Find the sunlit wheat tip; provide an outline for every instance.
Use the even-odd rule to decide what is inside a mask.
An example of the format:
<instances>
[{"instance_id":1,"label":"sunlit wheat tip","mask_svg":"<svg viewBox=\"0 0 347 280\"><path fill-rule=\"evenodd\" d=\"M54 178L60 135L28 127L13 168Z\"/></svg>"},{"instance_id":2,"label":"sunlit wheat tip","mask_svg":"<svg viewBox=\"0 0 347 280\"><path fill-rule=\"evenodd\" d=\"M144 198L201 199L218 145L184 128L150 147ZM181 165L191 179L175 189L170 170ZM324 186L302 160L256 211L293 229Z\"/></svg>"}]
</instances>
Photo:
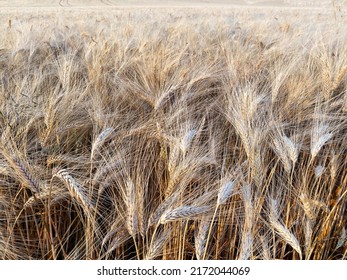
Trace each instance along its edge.
<instances>
[{"instance_id":1,"label":"sunlit wheat tip","mask_svg":"<svg viewBox=\"0 0 347 280\"><path fill-rule=\"evenodd\" d=\"M228 181L222 185L218 193L217 201L217 205L222 205L226 203L228 199L231 195L233 192L235 185L235 181Z\"/></svg>"},{"instance_id":2,"label":"sunlit wheat tip","mask_svg":"<svg viewBox=\"0 0 347 280\"><path fill-rule=\"evenodd\" d=\"M161 217L159 221L162 224L166 224L164 223L185 219L192 219L197 217L208 212L211 208L207 206L183 206L173 209L171 209L165 212Z\"/></svg>"}]
</instances>

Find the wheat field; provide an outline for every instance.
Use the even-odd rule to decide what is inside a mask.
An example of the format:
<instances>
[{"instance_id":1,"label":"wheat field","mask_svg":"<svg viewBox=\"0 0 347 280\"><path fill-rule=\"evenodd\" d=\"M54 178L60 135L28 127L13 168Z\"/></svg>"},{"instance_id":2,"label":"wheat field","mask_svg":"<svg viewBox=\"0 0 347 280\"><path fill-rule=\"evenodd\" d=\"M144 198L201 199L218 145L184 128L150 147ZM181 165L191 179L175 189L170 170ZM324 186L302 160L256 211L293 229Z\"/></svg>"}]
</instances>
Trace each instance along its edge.
<instances>
[{"instance_id":1,"label":"wheat field","mask_svg":"<svg viewBox=\"0 0 347 280\"><path fill-rule=\"evenodd\" d=\"M162 259L166 260L281 259L347 259L347 253L347 156L347 53L346 10L335 5L323 10L318 9L178 8L134 8L85 10L67 9L57 12L53 10L1 10L0 25L0 177L0 259Z\"/></svg>"}]
</instances>

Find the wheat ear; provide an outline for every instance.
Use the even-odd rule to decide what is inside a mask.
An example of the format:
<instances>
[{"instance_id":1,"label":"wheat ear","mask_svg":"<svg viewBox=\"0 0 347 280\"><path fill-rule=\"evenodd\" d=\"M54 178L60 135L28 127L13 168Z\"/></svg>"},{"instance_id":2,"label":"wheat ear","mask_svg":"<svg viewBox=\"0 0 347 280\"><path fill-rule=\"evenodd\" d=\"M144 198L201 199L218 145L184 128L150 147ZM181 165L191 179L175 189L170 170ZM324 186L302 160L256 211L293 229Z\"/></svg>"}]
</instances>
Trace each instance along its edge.
<instances>
[{"instance_id":1,"label":"wheat ear","mask_svg":"<svg viewBox=\"0 0 347 280\"><path fill-rule=\"evenodd\" d=\"M125 202L127 209L127 224L126 224L129 234L134 237L138 230L138 216L136 210L136 197L135 186L133 182L129 177L126 182Z\"/></svg>"},{"instance_id":2,"label":"wheat ear","mask_svg":"<svg viewBox=\"0 0 347 280\"><path fill-rule=\"evenodd\" d=\"M244 202L245 214L245 220L242 237L241 248L239 256L240 261L241 260L246 260L250 258L251 254L251 248L253 241L252 231L253 219L253 213L252 198L251 185L247 185L242 188L242 198Z\"/></svg>"},{"instance_id":3,"label":"wheat ear","mask_svg":"<svg viewBox=\"0 0 347 280\"><path fill-rule=\"evenodd\" d=\"M260 236L260 239L262 248L262 252L263 260L270 260L271 258L270 250L266 236Z\"/></svg>"},{"instance_id":4,"label":"wheat ear","mask_svg":"<svg viewBox=\"0 0 347 280\"><path fill-rule=\"evenodd\" d=\"M283 139L284 147L286 148L288 156L292 162L292 163L294 166L298 158L299 152L299 146L292 141L289 137L285 136L283 136L282 139Z\"/></svg>"},{"instance_id":5,"label":"wheat ear","mask_svg":"<svg viewBox=\"0 0 347 280\"><path fill-rule=\"evenodd\" d=\"M66 192L62 192L61 190L57 189L53 189L52 191L48 190L42 191L29 198L25 203L23 207L25 209L35 206L39 201L42 201L49 200L51 205L57 204L58 203L62 200L68 197L68 193Z\"/></svg>"},{"instance_id":6,"label":"wheat ear","mask_svg":"<svg viewBox=\"0 0 347 280\"><path fill-rule=\"evenodd\" d=\"M111 134L114 130L111 128L106 128L101 132L95 140L92 146L91 153L91 160L93 160L95 155L95 151L96 153L101 146L102 146L105 141Z\"/></svg>"},{"instance_id":7,"label":"wheat ear","mask_svg":"<svg viewBox=\"0 0 347 280\"><path fill-rule=\"evenodd\" d=\"M148 227L153 226L153 225L158 223L160 219L163 214L172 203L174 203L178 196L178 192L176 192L169 197L162 203L159 206L151 215L148 221Z\"/></svg>"},{"instance_id":8,"label":"wheat ear","mask_svg":"<svg viewBox=\"0 0 347 280\"><path fill-rule=\"evenodd\" d=\"M221 185L221 186L218 193L217 200L217 207L226 203L228 199L232 194L235 186L235 181L228 181Z\"/></svg>"},{"instance_id":9,"label":"wheat ear","mask_svg":"<svg viewBox=\"0 0 347 280\"><path fill-rule=\"evenodd\" d=\"M333 133L329 132L328 131L327 133L329 126L322 123L321 124L314 126L312 133L311 144L311 154L312 160L316 157L323 146L333 137Z\"/></svg>"},{"instance_id":10,"label":"wheat ear","mask_svg":"<svg viewBox=\"0 0 347 280\"><path fill-rule=\"evenodd\" d=\"M156 236L156 237L153 243L151 243L147 253L146 254L145 259L148 260L152 260L160 256L164 246L168 239L171 233L171 229L170 228L166 228L160 235Z\"/></svg>"},{"instance_id":11,"label":"wheat ear","mask_svg":"<svg viewBox=\"0 0 347 280\"><path fill-rule=\"evenodd\" d=\"M277 203L275 200L271 200L270 205L270 214L269 216L270 220L270 224L283 239L286 243L290 245L299 255L301 260L302 258L302 252L300 246L300 244L296 238L279 220L277 209Z\"/></svg>"},{"instance_id":12,"label":"wheat ear","mask_svg":"<svg viewBox=\"0 0 347 280\"><path fill-rule=\"evenodd\" d=\"M60 179L60 180L64 182L72 198L76 199L82 206L85 210L87 214L93 212L94 208L93 204L85 193L82 187L69 173L66 169L62 169L54 173L52 178L56 177Z\"/></svg>"},{"instance_id":13,"label":"wheat ear","mask_svg":"<svg viewBox=\"0 0 347 280\"><path fill-rule=\"evenodd\" d=\"M198 260L202 260L203 259L206 245L207 237L210 226L210 216L203 216L199 224L199 227L197 233L195 237L195 248L196 256Z\"/></svg>"},{"instance_id":14,"label":"wheat ear","mask_svg":"<svg viewBox=\"0 0 347 280\"><path fill-rule=\"evenodd\" d=\"M164 212L159 221L161 224L165 224L165 223L184 219L195 218L202 215L207 213L210 209L210 207L208 206L182 206L174 209L170 209L165 212Z\"/></svg>"}]
</instances>

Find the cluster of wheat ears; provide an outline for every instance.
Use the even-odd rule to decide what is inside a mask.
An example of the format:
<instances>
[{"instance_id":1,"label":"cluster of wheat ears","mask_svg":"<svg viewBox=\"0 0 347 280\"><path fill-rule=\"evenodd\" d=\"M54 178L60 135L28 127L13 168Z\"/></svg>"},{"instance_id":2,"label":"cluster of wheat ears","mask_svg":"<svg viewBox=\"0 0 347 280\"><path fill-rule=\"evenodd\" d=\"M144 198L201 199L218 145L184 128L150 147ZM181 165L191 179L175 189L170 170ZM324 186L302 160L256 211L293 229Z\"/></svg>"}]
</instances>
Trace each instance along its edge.
<instances>
[{"instance_id":1,"label":"cluster of wheat ears","mask_svg":"<svg viewBox=\"0 0 347 280\"><path fill-rule=\"evenodd\" d=\"M0 259L347 259L346 229L347 181L347 42L345 34L331 32L315 34L286 23L284 30L276 18L271 28L267 19L262 26L248 26L234 20L231 14L218 14L218 20L211 20L212 14L195 13L179 14L160 13L161 18L149 11L145 17L142 13L121 13L100 19L89 17L68 22L58 17L48 20L42 15L12 18L2 24L0 58ZM29 25L37 19L41 24Z\"/></svg>"}]
</instances>

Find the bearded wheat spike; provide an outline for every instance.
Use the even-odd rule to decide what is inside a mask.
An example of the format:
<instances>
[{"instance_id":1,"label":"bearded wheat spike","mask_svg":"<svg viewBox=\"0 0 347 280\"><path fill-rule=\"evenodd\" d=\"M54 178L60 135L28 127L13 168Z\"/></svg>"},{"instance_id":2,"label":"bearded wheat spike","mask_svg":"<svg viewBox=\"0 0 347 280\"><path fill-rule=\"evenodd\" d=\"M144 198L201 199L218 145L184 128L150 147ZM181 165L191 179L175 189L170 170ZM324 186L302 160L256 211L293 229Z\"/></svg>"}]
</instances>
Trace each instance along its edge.
<instances>
[{"instance_id":1,"label":"bearded wheat spike","mask_svg":"<svg viewBox=\"0 0 347 280\"><path fill-rule=\"evenodd\" d=\"M245 212L245 223L247 226L251 226L252 224L253 211L252 200L252 192L251 185L247 185L242 188L242 198L244 202Z\"/></svg>"},{"instance_id":2,"label":"bearded wheat spike","mask_svg":"<svg viewBox=\"0 0 347 280\"><path fill-rule=\"evenodd\" d=\"M138 216L136 210L136 199L135 186L133 182L129 177L126 183L126 194L125 201L127 209L127 228L131 236L133 236L137 233L138 229Z\"/></svg>"},{"instance_id":3,"label":"bearded wheat spike","mask_svg":"<svg viewBox=\"0 0 347 280\"><path fill-rule=\"evenodd\" d=\"M199 224L199 227L197 233L195 237L195 248L196 256L198 260L202 260L203 259L206 245L207 237L210 226L211 221L209 216L203 216Z\"/></svg>"},{"instance_id":4,"label":"bearded wheat spike","mask_svg":"<svg viewBox=\"0 0 347 280\"><path fill-rule=\"evenodd\" d=\"M185 133L185 134L182 140L181 141L180 145L181 149L183 155L185 155L189 148L193 139L196 134L197 130L196 129L192 129Z\"/></svg>"},{"instance_id":5,"label":"bearded wheat spike","mask_svg":"<svg viewBox=\"0 0 347 280\"><path fill-rule=\"evenodd\" d=\"M32 192L35 193L39 193L41 189L41 182L33 176L31 172L29 170L29 166L22 160L18 157L12 155L8 152L6 147L1 147L0 151L3 155L16 174L19 181ZM0 144L2 146L3 146L1 142ZM1 141L3 141L2 138Z\"/></svg>"},{"instance_id":6,"label":"bearded wheat spike","mask_svg":"<svg viewBox=\"0 0 347 280\"><path fill-rule=\"evenodd\" d=\"M111 128L106 128L100 133L94 142L92 146L91 153L91 159L95 158L94 157L95 152L96 152L114 130Z\"/></svg>"},{"instance_id":7,"label":"bearded wheat spike","mask_svg":"<svg viewBox=\"0 0 347 280\"><path fill-rule=\"evenodd\" d=\"M168 240L168 236L169 237L171 233L171 229L165 229L158 237L157 235L153 243L154 244L151 244L149 249L145 257L146 260L152 260L158 257L162 254L163 248L165 244Z\"/></svg>"},{"instance_id":8,"label":"bearded wheat spike","mask_svg":"<svg viewBox=\"0 0 347 280\"><path fill-rule=\"evenodd\" d=\"M106 235L102 241L102 245L106 247L107 251L99 258L102 259L123 244L128 238L127 230L126 230L120 226L117 226L113 225L110 230L112 232L107 234ZM105 244L109 242L108 246Z\"/></svg>"},{"instance_id":9,"label":"bearded wheat spike","mask_svg":"<svg viewBox=\"0 0 347 280\"><path fill-rule=\"evenodd\" d=\"M142 237L144 237L148 228L147 224L148 220L144 218L148 215L145 209L146 205L146 195L147 189L145 188L138 188L136 194L136 204L137 214L138 228L140 233ZM145 184L141 182L143 181L139 181L139 185L143 186Z\"/></svg>"},{"instance_id":10,"label":"bearded wheat spike","mask_svg":"<svg viewBox=\"0 0 347 280\"><path fill-rule=\"evenodd\" d=\"M286 172L290 173L292 166L292 165L284 147L282 141L278 140L280 139L275 139L273 140L274 144L274 148L276 153L280 159L283 164L284 168Z\"/></svg>"},{"instance_id":11,"label":"bearded wheat spike","mask_svg":"<svg viewBox=\"0 0 347 280\"><path fill-rule=\"evenodd\" d=\"M300 258L301 260L302 258L302 252L300 246L300 244L295 236L283 225L278 221L274 220L271 220L270 222L273 227L282 238L299 254Z\"/></svg>"},{"instance_id":12,"label":"bearded wheat spike","mask_svg":"<svg viewBox=\"0 0 347 280\"><path fill-rule=\"evenodd\" d=\"M286 243L290 245L299 255L301 260L302 258L302 253L299 242L293 234L279 221L277 209L275 207L277 203L274 199L270 203L270 214L269 216L270 220L270 224L277 232L283 239Z\"/></svg>"},{"instance_id":13,"label":"bearded wheat spike","mask_svg":"<svg viewBox=\"0 0 347 280\"><path fill-rule=\"evenodd\" d=\"M243 234L241 248L239 256L239 260L248 260L251 256L251 252L252 254L251 248L253 241L253 237L251 232L249 231L247 231L247 232Z\"/></svg>"},{"instance_id":14,"label":"bearded wheat spike","mask_svg":"<svg viewBox=\"0 0 347 280\"><path fill-rule=\"evenodd\" d=\"M333 83L332 91L334 91L339 88L339 87L343 81L347 73L347 66L345 66L339 73Z\"/></svg>"},{"instance_id":15,"label":"bearded wheat spike","mask_svg":"<svg viewBox=\"0 0 347 280\"><path fill-rule=\"evenodd\" d=\"M346 243L347 239L347 233L345 228L342 228L341 234L339 238L335 249L337 249L341 247Z\"/></svg>"},{"instance_id":16,"label":"bearded wheat spike","mask_svg":"<svg viewBox=\"0 0 347 280\"><path fill-rule=\"evenodd\" d=\"M332 153L332 156L330 166L330 172L332 180L336 180L335 179L337 175L338 169L339 164L338 157L336 154Z\"/></svg>"},{"instance_id":17,"label":"bearded wheat spike","mask_svg":"<svg viewBox=\"0 0 347 280\"><path fill-rule=\"evenodd\" d=\"M253 241L252 231L253 219L252 193L251 185L247 185L242 188L242 198L244 202L244 206L245 210L244 215L245 215L245 219L242 237L241 247L239 257L239 259L244 260L246 260L250 258L252 251L251 253L251 248Z\"/></svg>"},{"instance_id":18,"label":"bearded wheat spike","mask_svg":"<svg viewBox=\"0 0 347 280\"><path fill-rule=\"evenodd\" d=\"M327 132L329 128L329 126L323 123L319 124L321 125L316 125L313 130L312 132L311 145L311 156L313 160L318 154L322 147L333 137L333 133L329 132Z\"/></svg>"},{"instance_id":19,"label":"bearded wheat spike","mask_svg":"<svg viewBox=\"0 0 347 280\"><path fill-rule=\"evenodd\" d=\"M149 227L154 225L158 223L160 219L163 214L172 203L176 200L178 196L178 192L177 192L173 194L165 200L160 205L153 213L150 217L148 221L148 225Z\"/></svg>"},{"instance_id":20,"label":"bearded wheat spike","mask_svg":"<svg viewBox=\"0 0 347 280\"><path fill-rule=\"evenodd\" d=\"M49 200L50 198L50 204L52 205L56 204L62 200L63 200L68 197L68 193L66 192L62 192L62 191L58 189L55 189L51 191L49 190L42 191L39 193L35 194L35 196L30 197L25 203L23 207L25 209L34 206L40 201Z\"/></svg>"},{"instance_id":21,"label":"bearded wheat spike","mask_svg":"<svg viewBox=\"0 0 347 280\"><path fill-rule=\"evenodd\" d=\"M291 160L293 164L293 166L296 162L298 158L298 146L289 138L286 136L284 136L282 137L284 145L287 151L288 155Z\"/></svg>"},{"instance_id":22,"label":"bearded wheat spike","mask_svg":"<svg viewBox=\"0 0 347 280\"><path fill-rule=\"evenodd\" d=\"M29 189L33 192L36 193L40 192L41 187L40 186L40 182L35 178L34 178L28 170L24 163L19 159L17 158L13 158L13 162L14 164L13 166L15 170L18 175Z\"/></svg>"},{"instance_id":23,"label":"bearded wheat spike","mask_svg":"<svg viewBox=\"0 0 347 280\"><path fill-rule=\"evenodd\" d=\"M159 221L161 224L165 224L165 223L179 220L193 218L197 217L206 213L210 210L210 207L206 206L182 206L174 209L170 209L164 213L161 217Z\"/></svg>"},{"instance_id":24,"label":"bearded wheat spike","mask_svg":"<svg viewBox=\"0 0 347 280\"><path fill-rule=\"evenodd\" d=\"M112 174L120 169L121 163L122 162L115 160L117 161L111 161L113 162L106 164L108 165L101 166L97 169L93 178L93 183L96 184L100 183L104 178Z\"/></svg>"},{"instance_id":25,"label":"bearded wheat spike","mask_svg":"<svg viewBox=\"0 0 347 280\"><path fill-rule=\"evenodd\" d=\"M304 229L305 235L304 233L305 239L305 255L308 256L310 255L310 253L312 245L312 236L313 232L312 227L312 221L308 219L309 220L306 220Z\"/></svg>"},{"instance_id":26,"label":"bearded wheat spike","mask_svg":"<svg viewBox=\"0 0 347 280\"><path fill-rule=\"evenodd\" d=\"M265 236L260 236L260 239L262 248L262 252L263 260L270 260L271 258L270 250L267 239Z\"/></svg>"},{"instance_id":27,"label":"bearded wheat spike","mask_svg":"<svg viewBox=\"0 0 347 280\"><path fill-rule=\"evenodd\" d=\"M103 246L110 240L118 233L122 231L122 226L119 221L120 220L115 220L108 228L107 233L103 236L102 245ZM124 228L123 229L124 231Z\"/></svg>"},{"instance_id":28,"label":"bearded wheat spike","mask_svg":"<svg viewBox=\"0 0 347 280\"><path fill-rule=\"evenodd\" d=\"M222 184L219 190L217 200L217 206L224 205L233 192L235 185L235 181L227 181L226 183Z\"/></svg>"},{"instance_id":29,"label":"bearded wheat spike","mask_svg":"<svg viewBox=\"0 0 347 280\"><path fill-rule=\"evenodd\" d=\"M319 166L316 166L314 171L315 175L316 179L317 178L321 177L324 172L325 168L321 165L317 165Z\"/></svg>"},{"instance_id":30,"label":"bearded wheat spike","mask_svg":"<svg viewBox=\"0 0 347 280\"><path fill-rule=\"evenodd\" d=\"M57 177L63 181L68 189L69 192L71 196L72 197L82 205L86 212L90 214L94 209L94 207L92 203L88 197L85 193L82 187L69 173L66 169L62 169L54 173L53 177Z\"/></svg>"},{"instance_id":31,"label":"bearded wheat spike","mask_svg":"<svg viewBox=\"0 0 347 280\"><path fill-rule=\"evenodd\" d=\"M306 215L309 219L309 220L313 221L315 217L314 210L313 212L312 204L309 198L303 193L299 196L299 197L303 207L304 211Z\"/></svg>"}]
</instances>

